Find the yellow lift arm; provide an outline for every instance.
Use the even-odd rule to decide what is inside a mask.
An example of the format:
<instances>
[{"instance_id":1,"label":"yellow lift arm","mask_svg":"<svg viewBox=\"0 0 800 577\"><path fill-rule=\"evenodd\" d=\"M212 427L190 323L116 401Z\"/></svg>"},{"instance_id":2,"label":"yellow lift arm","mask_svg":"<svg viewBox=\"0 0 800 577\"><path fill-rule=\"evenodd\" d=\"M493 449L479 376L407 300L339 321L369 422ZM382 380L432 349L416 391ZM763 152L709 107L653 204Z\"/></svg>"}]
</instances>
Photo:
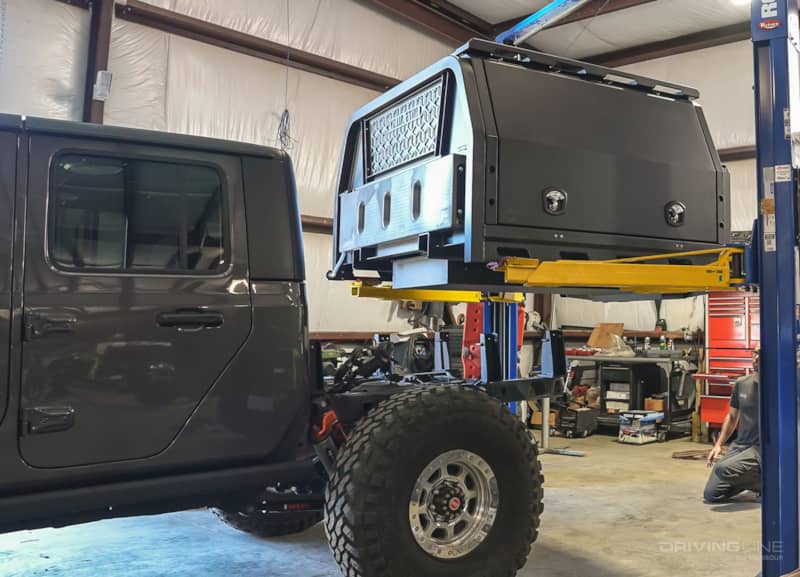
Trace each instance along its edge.
<instances>
[{"instance_id":1,"label":"yellow lift arm","mask_svg":"<svg viewBox=\"0 0 800 577\"><path fill-rule=\"evenodd\" d=\"M536 259L508 258L495 270L504 273L505 283L544 288L607 288L637 294L675 294L731 290L745 283L745 279L732 276L732 266L734 258L745 255L742 248L727 247L725 248L647 256L605 261L578 261L572 260L540 261ZM717 259L710 263L701 265L659 264L652 261L683 258L717 254Z\"/></svg>"},{"instance_id":2,"label":"yellow lift arm","mask_svg":"<svg viewBox=\"0 0 800 577\"><path fill-rule=\"evenodd\" d=\"M390 300L466 303L478 303L487 300L492 302L511 303L517 303L524 302L524 293L504 293L485 295L479 291L436 289L394 289L390 284L372 285L366 285L359 281L351 284L351 295L357 297Z\"/></svg>"},{"instance_id":3,"label":"yellow lift arm","mask_svg":"<svg viewBox=\"0 0 800 577\"><path fill-rule=\"evenodd\" d=\"M681 294L733 290L745 283L745 279L732 274L734 258L744 256L744 249L732 247L603 261L586 261L568 260L542 261L535 259L511 257L503 260L495 270L504 274L504 284L522 286L529 288L583 288L616 290L622 293L647 294ZM357 281L351 288L353 296L391 300L408 300L438 302L480 302L486 298L478 291L456 291L444 289L394 289L389 285L370 286ZM703 265L660 264L654 261L718 254L714 261ZM524 296L520 293L502 293L488 298L496 302L521 302Z\"/></svg>"}]
</instances>

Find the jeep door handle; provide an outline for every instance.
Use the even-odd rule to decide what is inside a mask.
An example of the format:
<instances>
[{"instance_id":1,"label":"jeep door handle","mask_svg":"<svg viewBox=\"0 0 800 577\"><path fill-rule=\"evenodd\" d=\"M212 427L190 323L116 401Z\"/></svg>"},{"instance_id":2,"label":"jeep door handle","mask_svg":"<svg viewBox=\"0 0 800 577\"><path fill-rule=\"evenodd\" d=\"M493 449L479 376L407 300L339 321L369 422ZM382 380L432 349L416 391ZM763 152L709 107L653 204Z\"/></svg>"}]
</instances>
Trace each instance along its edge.
<instances>
[{"instance_id":1,"label":"jeep door handle","mask_svg":"<svg viewBox=\"0 0 800 577\"><path fill-rule=\"evenodd\" d=\"M23 414L26 425L25 429L28 434L39 434L65 431L73 427L75 423L75 410L71 407L36 407L23 410Z\"/></svg>"},{"instance_id":2,"label":"jeep door handle","mask_svg":"<svg viewBox=\"0 0 800 577\"><path fill-rule=\"evenodd\" d=\"M24 327L24 336L25 340L29 341L51 335L62 335L74 333L74 328L77 323L77 317L70 314L49 314L33 313L25 316Z\"/></svg>"},{"instance_id":3,"label":"jeep door handle","mask_svg":"<svg viewBox=\"0 0 800 577\"><path fill-rule=\"evenodd\" d=\"M158 325L162 327L183 329L186 330L208 328L216 328L222 326L224 320L224 316L221 312L210 311L199 309L190 309L158 314L157 320Z\"/></svg>"}]
</instances>

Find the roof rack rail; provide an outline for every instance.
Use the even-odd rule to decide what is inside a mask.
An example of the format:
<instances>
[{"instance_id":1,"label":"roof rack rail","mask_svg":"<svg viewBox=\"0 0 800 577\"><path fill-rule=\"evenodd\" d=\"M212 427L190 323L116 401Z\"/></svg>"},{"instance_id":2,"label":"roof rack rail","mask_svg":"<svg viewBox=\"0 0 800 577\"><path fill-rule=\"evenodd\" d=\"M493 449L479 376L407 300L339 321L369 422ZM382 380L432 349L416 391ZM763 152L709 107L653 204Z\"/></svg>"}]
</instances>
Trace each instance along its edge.
<instances>
[{"instance_id":1,"label":"roof rack rail","mask_svg":"<svg viewBox=\"0 0 800 577\"><path fill-rule=\"evenodd\" d=\"M477 39L472 39L456 51L456 55L464 55L479 54L525 66L551 72L569 75L595 82L599 82L627 89L635 90L663 97L681 100L693 100L699 98L700 94L696 89L668 82L661 81L629 73L619 70L523 48Z\"/></svg>"}]
</instances>

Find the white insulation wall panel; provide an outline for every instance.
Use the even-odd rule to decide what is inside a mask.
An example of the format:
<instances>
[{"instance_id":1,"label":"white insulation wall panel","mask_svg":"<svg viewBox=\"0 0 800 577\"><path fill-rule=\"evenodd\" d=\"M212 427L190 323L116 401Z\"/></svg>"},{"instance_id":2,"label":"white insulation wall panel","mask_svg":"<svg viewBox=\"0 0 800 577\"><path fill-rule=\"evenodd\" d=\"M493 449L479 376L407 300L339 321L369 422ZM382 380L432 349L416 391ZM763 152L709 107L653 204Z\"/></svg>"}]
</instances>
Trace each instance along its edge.
<instances>
[{"instance_id":1,"label":"white insulation wall panel","mask_svg":"<svg viewBox=\"0 0 800 577\"><path fill-rule=\"evenodd\" d=\"M89 11L51 0L0 0L0 112L73 120L82 119L89 32Z\"/></svg>"},{"instance_id":2,"label":"white insulation wall panel","mask_svg":"<svg viewBox=\"0 0 800 577\"><path fill-rule=\"evenodd\" d=\"M566 297L554 296L553 319L553 325L557 327L571 326L576 327L593 327L599 323L606 322L623 322L627 330L653 330L657 319L655 303L651 301L643 301L620 303L605 303Z\"/></svg>"},{"instance_id":3,"label":"white insulation wall panel","mask_svg":"<svg viewBox=\"0 0 800 577\"><path fill-rule=\"evenodd\" d=\"M252 35L396 78L405 79L452 51L454 46L422 32L403 20L363 2L346 0L145 0L150 3L199 19Z\"/></svg>"},{"instance_id":4,"label":"white insulation wall panel","mask_svg":"<svg viewBox=\"0 0 800 577\"><path fill-rule=\"evenodd\" d=\"M115 19L113 24L109 58L109 68L113 75L111 94L104 107L104 122L108 124L164 131L167 127L166 114L167 92L167 66L169 50L170 35L164 32L120 19Z\"/></svg>"},{"instance_id":5,"label":"white insulation wall panel","mask_svg":"<svg viewBox=\"0 0 800 577\"><path fill-rule=\"evenodd\" d=\"M168 64L166 117L168 131L201 135L278 146L278 128L283 107L288 105L292 141L289 151L295 166L302 214L332 217L334 192L341 146L347 121L354 110L378 96L377 92L318 75L178 37L170 39Z\"/></svg>"},{"instance_id":6,"label":"white insulation wall panel","mask_svg":"<svg viewBox=\"0 0 800 577\"><path fill-rule=\"evenodd\" d=\"M610 11L590 20L583 20L543 30L531 40L542 51L579 59L591 55L595 55L674 38L689 34L740 23L749 20L749 0L661 0L657 2L645 2L624 10Z\"/></svg>"},{"instance_id":7,"label":"white insulation wall panel","mask_svg":"<svg viewBox=\"0 0 800 577\"><path fill-rule=\"evenodd\" d=\"M725 164L730 172L731 179L732 231L748 231L752 229L753 222L757 217L757 195L756 160L742 160Z\"/></svg>"},{"instance_id":8,"label":"white insulation wall panel","mask_svg":"<svg viewBox=\"0 0 800 577\"><path fill-rule=\"evenodd\" d=\"M665 319L669 330L677 330L687 328L693 331L704 328L704 297L662 300L659 315L654 301L639 301L619 303L615 302L607 303L596 302L588 300L554 296L554 309L553 326L558 327L570 326L591 328L602 322L624 323L626 330L654 330L656 322L659 318Z\"/></svg>"},{"instance_id":9,"label":"white insulation wall panel","mask_svg":"<svg viewBox=\"0 0 800 577\"><path fill-rule=\"evenodd\" d=\"M350 296L350 282L328 281L324 274L331 268L330 257L332 250L332 237L328 235L305 233L304 237L309 313L309 325L311 331L404 331L412 328L405 319L395 316L391 303L368 299L360 299Z\"/></svg>"},{"instance_id":10,"label":"white insulation wall panel","mask_svg":"<svg viewBox=\"0 0 800 577\"><path fill-rule=\"evenodd\" d=\"M696 88L701 92L699 102L703 107L716 147L721 149L755 144L754 81L752 42L744 41L633 64L619 68L625 71Z\"/></svg>"},{"instance_id":11,"label":"white insulation wall panel","mask_svg":"<svg viewBox=\"0 0 800 577\"><path fill-rule=\"evenodd\" d=\"M677 330L686 328L693 332L698 329L704 329L705 323L705 308L706 296L697 296L692 298L672 300L665 300L661 301L660 318L667 320L667 324L668 330Z\"/></svg>"},{"instance_id":12,"label":"white insulation wall panel","mask_svg":"<svg viewBox=\"0 0 800 577\"><path fill-rule=\"evenodd\" d=\"M520 18L533 13L542 8L550 1L548 0L450 0L451 3L477 16L490 23L495 24L509 20Z\"/></svg>"},{"instance_id":13,"label":"white insulation wall panel","mask_svg":"<svg viewBox=\"0 0 800 577\"><path fill-rule=\"evenodd\" d=\"M287 105L291 120L290 131L292 141L289 151L295 166L302 214L331 217L340 150L347 121L354 110L377 96L377 92L325 77L118 20L113 35L110 67L114 75L112 95L107 104L106 123L147 128L275 146L279 146L278 129L282 112Z\"/></svg>"}]
</instances>

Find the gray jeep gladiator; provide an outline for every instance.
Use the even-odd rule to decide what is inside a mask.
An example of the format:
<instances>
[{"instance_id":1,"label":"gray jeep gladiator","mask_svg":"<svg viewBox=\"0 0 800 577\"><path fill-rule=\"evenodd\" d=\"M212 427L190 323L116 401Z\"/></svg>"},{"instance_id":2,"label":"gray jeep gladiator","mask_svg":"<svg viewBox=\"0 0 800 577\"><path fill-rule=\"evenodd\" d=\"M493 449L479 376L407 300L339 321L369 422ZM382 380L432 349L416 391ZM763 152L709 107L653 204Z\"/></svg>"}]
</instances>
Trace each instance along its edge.
<instances>
[{"instance_id":1,"label":"gray jeep gladiator","mask_svg":"<svg viewBox=\"0 0 800 577\"><path fill-rule=\"evenodd\" d=\"M301 229L291 162L283 152L265 147L163 133L0 115L0 322L0 428L0 531L59 525L208 506L232 526L266 537L299 532L323 519L336 562L347 577L509 577L524 565L539 528L543 483L535 442L503 403L557 395L566 372L561 335L552 330L544 340L540 375L504 381L498 367L514 358L486 328L481 352L482 378L459 383L448 374L402 375L392 373L392 351L383 345L356 351L330 382L322 377L320 348L309 343ZM507 291L491 264L506 256L595 259L718 247L728 241L729 183L692 90L552 56L476 40L356 112L347 127L335 207L332 279L393 280L395 287L452 286Z\"/></svg>"},{"instance_id":2,"label":"gray jeep gladiator","mask_svg":"<svg viewBox=\"0 0 800 577\"><path fill-rule=\"evenodd\" d=\"M210 139L0 114L0 299L0 344L7 352L0 360L0 532L210 506L228 525L269 538L301 531L325 519L331 548L344 575L368 577L410 575L507 576L522 565L536 536L542 504L542 478L535 447L524 427L501 402L509 394L477 384L454 384L449 375L433 375L427 381L389 376L391 351L380 347L353 356L330 384L322 379L319 348L309 344L301 228L291 161L280 150ZM555 377L526 380L528 398L558 390L563 367Z\"/></svg>"}]
</instances>

